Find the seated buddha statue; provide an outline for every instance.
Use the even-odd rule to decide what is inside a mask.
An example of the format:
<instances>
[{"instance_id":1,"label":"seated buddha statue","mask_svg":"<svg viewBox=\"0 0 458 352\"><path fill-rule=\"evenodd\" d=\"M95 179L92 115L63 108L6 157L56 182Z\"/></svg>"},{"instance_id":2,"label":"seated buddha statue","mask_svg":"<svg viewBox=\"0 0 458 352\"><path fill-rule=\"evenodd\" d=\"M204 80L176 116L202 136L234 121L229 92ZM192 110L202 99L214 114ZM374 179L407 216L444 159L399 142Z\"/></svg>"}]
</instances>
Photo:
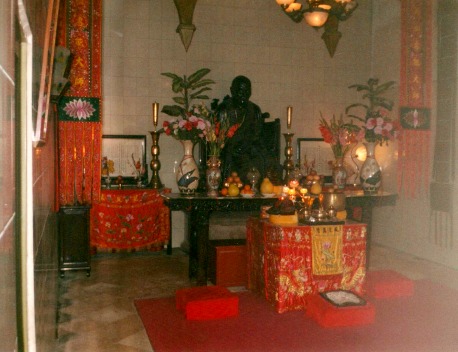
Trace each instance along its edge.
<instances>
[{"instance_id":1,"label":"seated buddha statue","mask_svg":"<svg viewBox=\"0 0 458 352\"><path fill-rule=\"evenodd\" d=\"M256 167L260 173L261 177L265 177L268 172L275 173L281 172L281 166L275 161L275 157L269 153L262 135L264 121L270 116L269 113L262 113L260 107L254 103L250 101L251 93L251 82L246 76L236 76L232 82L230 90L232 96L226 96L221 103L216 108L216 112L220 121L228 120L230 125L240 124L233 137L228 139L221 155L222 165L222 175L224 180L231 172L236 171L244 183L248 181L246 177L248 172L252 167Z\"/></svg>"}]
</instances>

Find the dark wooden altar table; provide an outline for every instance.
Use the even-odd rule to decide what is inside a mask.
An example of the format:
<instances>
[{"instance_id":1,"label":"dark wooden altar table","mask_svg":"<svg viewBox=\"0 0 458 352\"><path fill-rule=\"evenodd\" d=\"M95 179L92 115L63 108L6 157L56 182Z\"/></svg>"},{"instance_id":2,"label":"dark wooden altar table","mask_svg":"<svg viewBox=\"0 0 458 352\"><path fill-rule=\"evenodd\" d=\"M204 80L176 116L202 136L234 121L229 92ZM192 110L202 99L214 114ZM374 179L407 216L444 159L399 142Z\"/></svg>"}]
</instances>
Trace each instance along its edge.
<instances>
[{"instance_id":1,"label":"dark wooden altar table","mask_svg":"<svg viewBox=\"0 0 458 352\"><path fill-rule=\"evenodd\" d=\"M183 196L176 193L170 193L168 194L163 194L164 204L169 207L171 211L183 211L189 216L188 229L188 233L190 245L189 262L189 274L191 278L196 278L198 285L207 285L207 250L209 238L209 220L210 216L213 211L249 211L260 210L261 205L273 205L277 198L253 197L254 198L233 197L208 197L205 195ZM367 225L367 248L369 252L372 214L373 206L394 205L397 197L396 194L381 192L375 195L366 195L361 191L347 191L346 206L348 215L348 219L352 219L363 222Z\"/></svg>"}]
</instances>

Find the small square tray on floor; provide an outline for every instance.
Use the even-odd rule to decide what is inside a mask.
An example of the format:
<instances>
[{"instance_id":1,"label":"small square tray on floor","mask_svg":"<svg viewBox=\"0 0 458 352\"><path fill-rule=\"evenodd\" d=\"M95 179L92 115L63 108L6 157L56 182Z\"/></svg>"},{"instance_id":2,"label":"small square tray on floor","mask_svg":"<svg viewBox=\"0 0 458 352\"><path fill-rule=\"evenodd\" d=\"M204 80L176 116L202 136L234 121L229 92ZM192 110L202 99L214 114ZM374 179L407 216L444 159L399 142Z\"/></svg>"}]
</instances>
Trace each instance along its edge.
<instances>
[{"instance_id":1,"label":"small square tray on floor","mask_svg":"<svg viewBox=\"0 0 458 352\"><path fill-rule=\"evenodd\" d=\"M344 290L336 290L320 293L323 298L332 304L337 307L360 306L366 305L366 301L354 293L350 291Z\"/></svg>"}]
</instances>

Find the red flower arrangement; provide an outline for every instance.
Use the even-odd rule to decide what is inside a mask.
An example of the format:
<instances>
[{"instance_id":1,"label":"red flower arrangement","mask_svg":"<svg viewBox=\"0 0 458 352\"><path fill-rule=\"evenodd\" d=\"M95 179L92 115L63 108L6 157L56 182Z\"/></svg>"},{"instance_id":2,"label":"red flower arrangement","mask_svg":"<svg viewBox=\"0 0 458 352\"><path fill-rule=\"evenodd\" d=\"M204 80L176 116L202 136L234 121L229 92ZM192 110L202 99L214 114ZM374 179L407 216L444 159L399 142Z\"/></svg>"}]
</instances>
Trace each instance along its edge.
<instances>
[{"instance_id":1,"label":"red flower arrangement","mask_svg":"<svg viewBox=\"0 0 458 352\"><path fill-rule=\"evenodd\" d=\"M206 122L203 118L195 116L190 112L184 117L177 117L163 123L163 129L166 134L172 136L178 140L191 140L195 142L201 138L205 138L206 128Z\"/></svg>"},{"instance_id":2,"label":"red flower arrangement","mask_svg":"<svg viewBox=\"0 0 458 352\"><path fill-rule=\"evenodd\" d=\"M357 133L361 130L359 127L351 123L344 123L342 116L337 120L335 116L328 122L322 115L321 117L319 127L319 129L323 138L326 143L330 144L335 158L339 158L343 157L350 147L350 145L357 142L361 140L362 137Z\"/></svg>"}]
</instances>

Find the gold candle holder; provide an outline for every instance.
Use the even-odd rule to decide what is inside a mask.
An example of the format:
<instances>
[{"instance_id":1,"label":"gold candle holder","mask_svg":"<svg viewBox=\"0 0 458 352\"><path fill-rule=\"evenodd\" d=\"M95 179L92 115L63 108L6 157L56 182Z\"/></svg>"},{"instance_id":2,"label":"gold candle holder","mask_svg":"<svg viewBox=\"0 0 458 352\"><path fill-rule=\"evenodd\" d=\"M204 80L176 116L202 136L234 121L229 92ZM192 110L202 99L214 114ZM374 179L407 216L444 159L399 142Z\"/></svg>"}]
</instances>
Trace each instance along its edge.
<instances>
[{"instance_id":1,"label":"gold candle holder","mask_svg":"<svg viewBox=\"0 0 458 352\"><path fill-rule=\"evenodd\" d=\"M164 188L159 176L159 172L161 165L159 158L160 150L159 143L159 139L161 132L156 131L150 131L152 138L152 145L151 149L152 159L150 165L152 172L152 176L150 182L148 186L154 189Z\"/></svg>"},{"instance_id":2,"label":"gold candle holder","mask_svg":"<svg viewBox=\"0 0 458 352\"><path fill-rule=\"evenodd\" d=\"M160 135L162 131L157 131L156 128L158 123L158 119L159 103L156 102L152 104L153 116L154 131L150 131L152 138L152 145L151 149L152 159L150 165L152 172L152 176L150 182L148 186L154 189L159 189L164 187L160 179L159 172L161 165L159 158L160 153L159 140Z\"/></svg>"},{"instance_id":3,"label":"gold candle holder","mask_svg":"<svg viewBox=\"0 0 458 352\"><path fill-rule=\"evenodd\" d=\"M285 141L286 143L285 150L284 154L286 158L283 165L285 172L284 182L287 184L289 183L289 178L290 174L294 169L294 161L292 160L293 154L292 139L294 135L294 133L284 133Z\"/></svg>"}]
</instances>

